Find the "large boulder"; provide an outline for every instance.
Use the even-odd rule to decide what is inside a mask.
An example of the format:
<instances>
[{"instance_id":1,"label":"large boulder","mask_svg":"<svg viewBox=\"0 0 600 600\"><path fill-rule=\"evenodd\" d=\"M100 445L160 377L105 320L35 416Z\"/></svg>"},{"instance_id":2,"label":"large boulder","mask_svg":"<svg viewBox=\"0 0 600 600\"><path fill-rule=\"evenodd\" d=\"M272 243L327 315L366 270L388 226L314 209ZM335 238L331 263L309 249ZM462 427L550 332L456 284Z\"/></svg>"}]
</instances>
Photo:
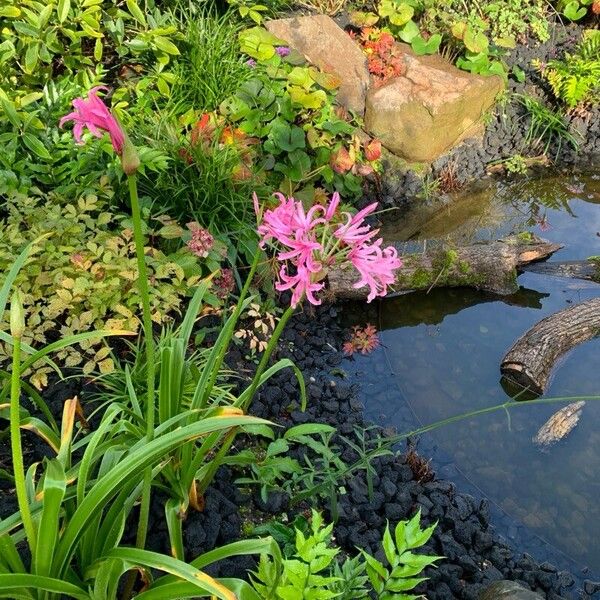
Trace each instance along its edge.
<instances>
[{"instance_id":1,"label":"large boulder","mask_svg":"<svg viewBox=\"0 0 600 600\"><path fill-rule=\"evenodd\" d=\"M380 139L385 147L395 154L409 161L422 162L431 162L464 139L474 135L483 116L494 104L495 98L505 84L500 76L479 76L458 69L438 55L416 56L408 45L398 43L405 66L404 74L377 88L373 87L368 93L366 102L365 125L368 132Z\"/></svg>"},{"instance_id":2,"label":"large boulder","mask_svg":"<svg viewBox=\"0 0 600 600\"><path fill-rule=\"evenodd\" d=\"M479 597L479 600L542 600L544 597L539 594L526 589L518 583L506 580L502 580L494 582L483 590Z\"/></svg>"},{"instance_id":3,"label":"large boulder","mask_svg":"<svg viewBox=\"0 0 600 600\"><path fill-rule=\"evenodd\" d=\"M364 114L366 93L369 85L369 75L366 57L358 45L327 15L312 15L268 21L265 26L272 34L285 41L292 47L304 55L306 59L324 71L335 75L341 81L337 98L338 103L360 115Z\"/></svg>"}]
</instances>

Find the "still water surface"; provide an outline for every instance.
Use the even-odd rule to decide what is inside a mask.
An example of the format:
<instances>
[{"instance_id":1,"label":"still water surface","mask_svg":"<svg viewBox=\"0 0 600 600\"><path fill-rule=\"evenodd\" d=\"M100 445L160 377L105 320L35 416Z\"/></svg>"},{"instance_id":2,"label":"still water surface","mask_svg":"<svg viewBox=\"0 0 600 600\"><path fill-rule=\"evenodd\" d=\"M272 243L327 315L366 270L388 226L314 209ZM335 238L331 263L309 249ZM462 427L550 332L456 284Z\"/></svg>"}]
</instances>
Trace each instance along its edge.
<instances>
[{"instance_id":1,"label":"still water surface","mask_svg":"<svg viewBox=\"0 0 600 600\"><path fill-rule=\"evenodd\" d=\"M416 424L428 424L457 414L506 402L507 396L500 384L499 364L503 355L521 334L546 315L600 294L600 284L530 273L519 276L520 290L513 296L502 298L468 289L439 290L385 299L365 314L364 307L349 311L348 319L355 323L376 322L383 346L370 355L347 359L344 368L360 378L368 416L378 423L407 430L407 409ZM533 406L511 411L510 418L502 411L446 426L431 434L465 476L495 503L535 533L584 566L600 573L600 401L587 401L580 422L568 437L544 453L531 442L539 428L560 406ZM416 249L445 240L495 239L511 232L529 231L566 246L550 260L580 260L600 253L600 176L566 175L484 188L478 192L457 198L453 204L441 209L425 208L403 218L400 225L390 225L386 232L387 239L406 240L405 251ZM572 350L556 370L546 396L600 395L600 338Z\"/></svg>"}]
</instances>

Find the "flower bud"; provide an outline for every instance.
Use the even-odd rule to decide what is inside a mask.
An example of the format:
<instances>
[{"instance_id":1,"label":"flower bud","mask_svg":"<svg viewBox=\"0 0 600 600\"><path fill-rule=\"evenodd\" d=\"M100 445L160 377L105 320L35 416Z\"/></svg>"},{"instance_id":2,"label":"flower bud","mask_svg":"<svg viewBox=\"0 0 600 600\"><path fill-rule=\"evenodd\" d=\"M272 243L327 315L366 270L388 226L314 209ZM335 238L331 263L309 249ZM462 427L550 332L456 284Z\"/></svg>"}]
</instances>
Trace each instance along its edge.
<instances>
[{"instance_id":1,"label":"flower bud","mask_svg":"<svg viewBox=\"0 0 600 600\"><path fill-rule=\"evenodd\" d=\"M127 136L126 135L122 150L121 159L122 167L125 174L129 176L134 174L138 169L140 165L140 160L136 149Z\"/></svg>"},{"instance_id":2,"label":"flower bud","mask_svg":"<svg viewBox=\"0 0 600 600\"><path fill-rule=\"evenodd\" d=\"M10 314L10 330L13 337L17 339L21 339L25 329L24 311L20 292L17 289L13 294L11 299Z\"/></svg>"}]
</instances>

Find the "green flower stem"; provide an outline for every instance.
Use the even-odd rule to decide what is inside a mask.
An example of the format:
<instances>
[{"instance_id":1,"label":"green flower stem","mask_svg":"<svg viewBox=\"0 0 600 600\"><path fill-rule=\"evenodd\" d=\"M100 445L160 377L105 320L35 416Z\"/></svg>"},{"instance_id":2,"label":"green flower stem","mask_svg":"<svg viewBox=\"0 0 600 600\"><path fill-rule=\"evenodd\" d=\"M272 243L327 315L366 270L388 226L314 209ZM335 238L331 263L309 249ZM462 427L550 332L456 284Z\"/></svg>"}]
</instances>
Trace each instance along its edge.
<instances>
[{"instance_id":1,"label":"green flower stem","mask_svg":"<svg viewBox=\"0 0 600 600\"><path fill-rule=\"evenodd\" d=\"M134 173L128 176L128 182L131 206L138 272L138 288L142 302L147 382L146 409L145 413L146 423L146 438L148 442L154 438L155 416L155 354L149 292L141 214L138 196L136 175ZM151 493L152 471L149 467L144 476L136 542L137 548L144 548L147 535Z\"/></svg>"},{"instance_id":2,"label":"green flower stem","mask_svg":"<svg viewBox=\"0 0 600 600\"><path fill-rule=\"evenodd\" d=\"M289 320L295 311L295 307L290 306L286 310L277 325L262 356L256 372L251 384L247 400L241 408L246 412L247 411L255 393L262 375L266 369L272 353L276 346L283 331Z\"/></svg>"},{"instance_id":3,"label":"green flower stem","mask_svg":"<svg viewBox=\"0 0 600 600\"><path fill-rule=\"evenodd\" d=\"M19 509L33 560L36 550L36 538L35 529L30 509L26 486L20 431L20 404L21 382L20 377L21 341L20 337L14 337L12 359L11 388L10 415L10 432L12 456L16 492Z\"/></svg>"},{"instance_id":4,"label":"green flower stem","mask_svg":"<svg viewBox=\"0 0 600 600\"><path fill-rule=\"evenodd\" d=\"M285 312L274 331L262 357L249 389L250 391L246 401L243 405L237 406L246 413L252 400L259 383L260 378L266 369L271 355L288 321L296 310L290 306ZM228 435L225 439L216 456L212 459L211 464L209 469L198 486L198 493L202 494L206 491L223 459L227 455L232 444L235 439L235 430L232 435Z\"/></svg>"}]
</instances>

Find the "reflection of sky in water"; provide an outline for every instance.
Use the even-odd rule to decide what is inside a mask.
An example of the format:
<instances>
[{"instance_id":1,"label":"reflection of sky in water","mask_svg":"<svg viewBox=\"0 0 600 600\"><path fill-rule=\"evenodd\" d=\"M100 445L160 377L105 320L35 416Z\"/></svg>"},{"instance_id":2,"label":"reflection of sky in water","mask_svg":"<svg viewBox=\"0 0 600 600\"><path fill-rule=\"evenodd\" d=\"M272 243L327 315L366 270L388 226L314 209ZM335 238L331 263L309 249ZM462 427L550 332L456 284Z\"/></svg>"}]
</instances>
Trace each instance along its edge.
<instances>
[{"instance_id":1,"label":"reflection of sky in water","mask_svg":"<svg viewBox=\"0 0 600 600\"><path fill-rule=\"evenodd\" d=\"M600 286L588 282L526 273L520 277L521 291L503 300L467 289L435 290L428 294L412 294L382 301L378 318L383 348L368 357L360 357L345 367L366 379L362 388L370 418L404 430L400 407L407 403L423 425L464 412L503 403L507 398L499 383L499 362L506 351L521 334L545 316L574 303L600 295ZM566 439L546 452L539 451L531 441L540 426L562 405L524 407L512 410L509 421L504 411L445 426L433 434L442 447L452 455L458 467L496 503L567 554L598 571L600 567L600 478L600 402L587 402L580 423ZM539 225L531 225L528 230L566 245L552 260L574 260L600 253L600 207L585 196L599 193L599 181L587 178L584 192L568 193L568 205L575 218L559 208L538 208L534 220L543 213L551 228L541 233ZM600 394L600 338L575 349L563 360L550 385L547 396ZM505 189L503 194L526 199L527 189ZM561 185L557 193L565 191L559 180L549 180L546 189ZM517 219L511 209L510 229L517 229ZM525 204L514 209L531 216ZM364 314L357 321L368 319Z\"/></svg>"}]
</instances>

